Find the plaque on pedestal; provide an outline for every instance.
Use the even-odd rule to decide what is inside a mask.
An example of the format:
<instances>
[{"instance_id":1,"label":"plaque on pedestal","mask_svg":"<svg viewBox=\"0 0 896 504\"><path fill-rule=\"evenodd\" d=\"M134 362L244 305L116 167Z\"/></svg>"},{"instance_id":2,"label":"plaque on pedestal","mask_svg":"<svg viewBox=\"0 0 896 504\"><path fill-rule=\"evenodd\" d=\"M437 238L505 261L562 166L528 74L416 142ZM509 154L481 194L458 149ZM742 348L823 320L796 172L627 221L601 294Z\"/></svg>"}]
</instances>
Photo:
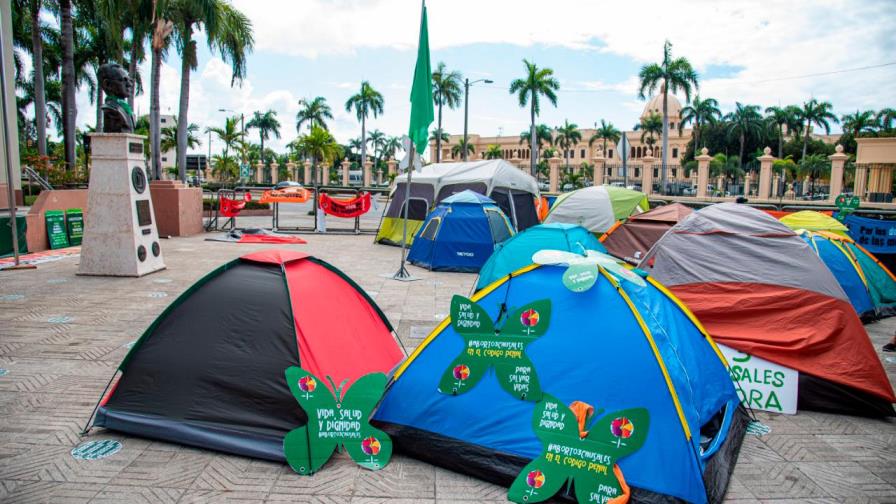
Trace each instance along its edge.
<instances>
[{"instance_id":1,"label":"plaque on pedestal","mask_svg":"<svg viewBox=\"0 0 896 504\"><path fill-rule=\"evenodd\" d=\"M126 133L96 133L91 135L92 159L88 197L88 214L86 218L78 275L126 276L138 277L165 268L162 256L145 166L142 136Z\"/></svg>"}]
</instances>

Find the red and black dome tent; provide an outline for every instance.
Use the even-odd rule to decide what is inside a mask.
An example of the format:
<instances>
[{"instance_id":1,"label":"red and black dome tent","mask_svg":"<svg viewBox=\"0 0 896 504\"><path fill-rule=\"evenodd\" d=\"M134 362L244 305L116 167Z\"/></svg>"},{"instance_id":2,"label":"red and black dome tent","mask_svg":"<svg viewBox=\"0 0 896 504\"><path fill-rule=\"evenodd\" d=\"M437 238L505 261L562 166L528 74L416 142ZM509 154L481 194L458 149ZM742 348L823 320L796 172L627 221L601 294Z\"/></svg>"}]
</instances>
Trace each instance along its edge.
<instances>
[{"instance_id":1,"label":"red and black dome tent","mask_svg":"<svg viewBox=\"0 0 896 504\"><path fill-rule=\"evenodd\" d=\"M367 372L388 372L404 358L391 325L372 299L344 273L325 262L303 253L279 250L268 250L243 256L206 275L171 304L144 333L119 366L120 377L98 406L93 425L136 435L271 460L283 460L282 438L288 431L306 423L306 417L289 390L284 377L285 368L298 365L322 378L330 376L336 384L347 379L349 385Z\"/></svg>"}]
</instances>

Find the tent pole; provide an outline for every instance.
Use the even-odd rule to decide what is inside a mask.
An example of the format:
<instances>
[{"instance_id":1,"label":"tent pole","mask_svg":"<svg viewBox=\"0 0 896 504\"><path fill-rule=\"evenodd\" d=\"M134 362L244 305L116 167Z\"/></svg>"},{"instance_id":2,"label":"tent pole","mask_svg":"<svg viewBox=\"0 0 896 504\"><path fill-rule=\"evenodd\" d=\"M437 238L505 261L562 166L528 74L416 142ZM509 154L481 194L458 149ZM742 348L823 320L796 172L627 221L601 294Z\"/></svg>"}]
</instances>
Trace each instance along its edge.
<instances>
[{"instance_id":1,"label":"tent pole","mask_svg":"<svg viewBox=\"0 0 896 504\"><path fill-rule=\"evenodd\" d=\"M415 145L411 140L408 156L408 173L405 197L402 210L403 216L403 232L401 261L399 269L392 277L393 280L404 281L413 281L418 279L410 274L406 268L407 248L407 240L408 212L411 189L412 176L415 164Z\"/></svg>"}]
</instances>

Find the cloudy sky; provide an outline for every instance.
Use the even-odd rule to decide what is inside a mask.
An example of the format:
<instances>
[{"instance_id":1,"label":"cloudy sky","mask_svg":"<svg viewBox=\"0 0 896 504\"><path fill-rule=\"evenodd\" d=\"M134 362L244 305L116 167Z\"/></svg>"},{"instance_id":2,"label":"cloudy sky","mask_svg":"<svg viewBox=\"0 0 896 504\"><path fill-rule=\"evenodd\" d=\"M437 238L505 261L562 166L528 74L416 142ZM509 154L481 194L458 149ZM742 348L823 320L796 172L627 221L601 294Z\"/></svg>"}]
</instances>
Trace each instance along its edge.
<instances>
[{"instance_id":1,"label":"cloudy sky","mask_svg":"<svg viewBox=\"0 0 896 504\"><path fill-rule=\"evenodd\" d=\"M553 126L568 120L584 127L606 118L622 129L631 129L645 104L637 98L637 73L641 65L661 60L663 40L672 41L674 55L687 57L700 73L700 96L718 98L724 113L738 101L765 106L801 102L813 97L833 102L837 114L896 105L896 10L892 1L821 0L753 1L749 0L631 1L428 0L432 66L442 61L471 79L492 79L493 85L477 84L470 92L470 132L486 135L517 134L528 126L528 114L507 91L510 81L523 75L523 57L554 70L561 86L557 108L544 107L540 121ZM366 79L385 96L385 113L368 124L393 136L406 132L409 113L408 99L418 36L419 2L411 0L232 0L254 23L256 47L248 62L248 76L241 86L230 88L230 66L206 48L201 34L200 66L192 77L189 120L204 127L220 124L228 113L218 112L221 107L250 115L255 110L275 109L281 122L282 138L271 143L278 150L296 136L295 117L301 97L326 96L335 114L330 128L341 142L361 134L355 116L344 111L345 101ZM181 61L174 50L162 70L161 102L163 113L177 113ZM445 111L444 128L448 133L462 133L463 109ZM85 96L80 97L79 123L91 123L95 116ZM138 113L148 112L148 96L137 98ZM148 64L143 70L148 82Z\"/></svg>"}]
</instances>

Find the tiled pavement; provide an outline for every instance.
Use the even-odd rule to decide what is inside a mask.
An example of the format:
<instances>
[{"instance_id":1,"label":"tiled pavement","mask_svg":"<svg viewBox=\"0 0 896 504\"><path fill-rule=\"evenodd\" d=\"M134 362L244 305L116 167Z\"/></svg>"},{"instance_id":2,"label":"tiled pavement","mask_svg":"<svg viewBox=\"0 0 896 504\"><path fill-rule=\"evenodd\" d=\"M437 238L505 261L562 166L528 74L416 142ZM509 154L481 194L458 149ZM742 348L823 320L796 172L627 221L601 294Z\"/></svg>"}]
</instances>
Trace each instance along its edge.
<instances>
[{"instance_id":1,"label":"tiled pavement","mask_svg":"<svg viewBox=\"0 0 896 504\"><path fill-rule=\"evenodd\" d=\"M92 432L86 439L119 439L124 449L105 460L75 461L69 451L82 440L77 434L127 348L168 303L209 270L230 259L267 246L207 242L202 236L167 240L162 244L168 269L139 279L76 277L77 257L44 264L34 271L0 272L0 367L9 372L0 378L0 502L188 502L267 501L332 503L505 502L505 489L400 456L378 473L359 469L341 454L314 477L300 477L283 465L243 458L105 432ZM773 430L763 437L747 436L727 496L728 502L896 502L896 422L803 412L795 416L757 415ZM411 268L420 281L401 284L385 278L398 267L397 248L373 245L371 236L306 235L309 244L288 247L310 252L342 268L376 299L410 350L447 313L451 294L469 292L474 275L437 273ZM896 319L867 326L877 348L896 330ZM896 362L883 363L896 384Z\"/></svg>"}]
</instances>

